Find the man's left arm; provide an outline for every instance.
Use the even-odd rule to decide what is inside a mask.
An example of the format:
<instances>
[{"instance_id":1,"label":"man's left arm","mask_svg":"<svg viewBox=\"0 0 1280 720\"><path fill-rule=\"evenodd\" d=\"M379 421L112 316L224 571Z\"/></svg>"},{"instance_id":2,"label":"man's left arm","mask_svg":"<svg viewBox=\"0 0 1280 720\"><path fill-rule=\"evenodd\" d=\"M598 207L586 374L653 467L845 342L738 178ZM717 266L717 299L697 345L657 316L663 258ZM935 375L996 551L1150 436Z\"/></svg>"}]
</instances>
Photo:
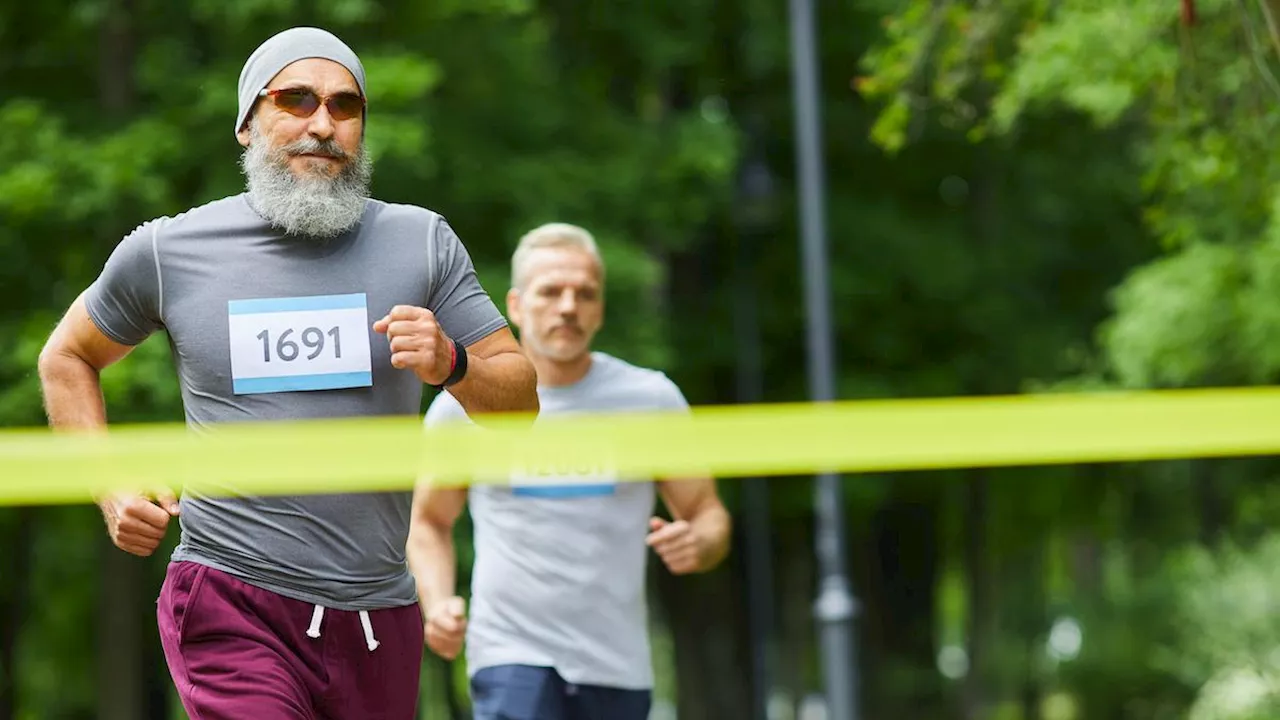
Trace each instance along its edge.
<instances>
[{"instance_id":1,"label":"man's left arm","mask_svg":"<svg viewBox=\"0 0 1280 720\"><path fill-rule=\"evenodd\" d=\"M670 522L656 516L651 519L647 544L657 552L670 571L676 574L700 573L714 568L727 556L730 547L731 519L718 494L715 479L709 475L661 479L658 484L659 494L674 519ZM678 386L665 377L665 382L655 390L663 408L680 413L686 418L691 408Z\"/></svg>"},{"instance_id":2,"label":"man's left arm","mask_svg":"<svg viewBox=\"0 0 1280 720\"><path fill-rule=\"evenodd\" d=\"M666 479L659 482L659 492L673 518L670 522L655 516L650 521L651 532L646 543L656 551L673 574L701 573L713 569L728 555L732 525L730 515L718 496L715 480L709 477Z\"/></svg>"},{"instance_id":3,"label":"man's left arm","mask_svg":"<svg viewBox=\"0 0 1280 720\"><path fill-rule=\"evenodd\" d=\"M537 413L539 406L536 391L536 373L531 362L524 356L506 321L479 282L468 252L447 222L441 217L436 221L431 242L433 269L432 288L422 307L396 306L374 325L374 331L387 334L390 344L392 365L399 369L412 369L425 384L438 386L453 378L448 390L477 423L485 413L514 412Z\"/></svg>"},{"instance_id":4,"label":"man's left arm","mask_svg":"<svg viewBox=\"0 0 1280 720\"><path fill-rule=\"evenodd\" d=\"M467 353L468 368L464 377L448 389L471 417L484 413L499 412L538 412L539 406L536 391L536 373L532 364L524 354L509 328L502 328L458 351Z\"/></svg>"}]
</instances>

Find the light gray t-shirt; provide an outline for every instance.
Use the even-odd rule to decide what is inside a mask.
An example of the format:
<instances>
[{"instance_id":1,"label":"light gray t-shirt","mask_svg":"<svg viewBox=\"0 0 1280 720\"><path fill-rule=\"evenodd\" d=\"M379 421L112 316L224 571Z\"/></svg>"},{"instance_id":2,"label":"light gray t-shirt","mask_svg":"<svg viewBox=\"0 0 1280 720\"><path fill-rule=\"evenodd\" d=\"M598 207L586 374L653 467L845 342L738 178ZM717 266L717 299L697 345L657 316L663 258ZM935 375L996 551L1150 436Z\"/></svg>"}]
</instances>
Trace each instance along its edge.
<instances>
[{"instance_id":1,"label":"light gray t-shirt","mask_svg":"<svg viewBox=\"0 0 1280 720\"><path fill-rule=\"evenodd\" d=\"M474 526L475 557L466 651L469 674L494 665L519 664L554 667L568 682L645 690L653 686L645 592L648 522L654 511L655 493L652 479L621 480L607 472L585 470L577 475L475 484L469 491L469 504ZM687 411L689 405L676 385L659 371L641 368L596 351L588 374L573 386L537 388L540 401L539 423L554 417L602 411ZM428 426L469 420L457 400L446 392L436 396L424 420Z\"/></svg>"},{"instance_id":2,"label":"light gray t-shirt","mask_svg":"<svg viewBox=\"0 0 1280 720\"><path fill-rule=\"evenodd\" d=\"M397 303L432 309L446 334L466 346L506 326L506 321L479 284L466 249L445 220L429 209L370 200L357 228L330 240L284 236L254 212L243 194L218 200L175 216L147 222L122 239L85 295L88 312L96 326L117 342L134 346L159 329L167 331L189 427L209 432L219 423L418 414L424 385L411 371L392 368L387 338L371 327ZM181 538L171 559L196 561L228 572L252 584L293 598L343 610L371 610L414 603L417 590L404 560L412 492L214 498L187 487L181 502ZM235 492L235 477L219 487Z\"/></svg>"}]
</instances>

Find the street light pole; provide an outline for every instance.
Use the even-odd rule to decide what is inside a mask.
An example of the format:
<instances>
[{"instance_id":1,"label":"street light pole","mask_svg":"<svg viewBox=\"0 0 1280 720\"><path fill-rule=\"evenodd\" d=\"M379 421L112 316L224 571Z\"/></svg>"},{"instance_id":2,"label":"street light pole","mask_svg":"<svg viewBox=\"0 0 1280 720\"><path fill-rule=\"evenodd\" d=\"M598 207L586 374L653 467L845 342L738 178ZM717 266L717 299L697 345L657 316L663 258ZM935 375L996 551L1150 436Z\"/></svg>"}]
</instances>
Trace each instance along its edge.
<instances>
[{"instance_id":1,"label":"street light pole","mask_svg":"<svg viewBox=\"0 0 1280 720\"><path fill-rule=\"evenodd\" d=\"M818 86L817 47L812 0L790 0L790 15L794 110L797 150L805 300L807 320L808 373L812 398L816 403L835 400L835 371L826 248L825 189ZM818 474L815 484L815 540L820 579L814 614L819 624L828 720L857 720L857 671L853 622L858 608L845 571L843 512L843 494L839 477L830 471Z\"/></svg>"},{"instance_id":2,"label":"street light pole","mask_svg":"<svg viewBox=\"0 0 1280 720\"><path fill-rule=\"evenodd\" d=\"M772 223L773 180L760 154L758 117L751 117L748 157L742 168L739 197L741 212L734 250L734 327L738 345L737 390L740 403L758 403L763 401L763 359L757 300L759 284L756 280L757 251L762 235ZM752 703L751 720L769 720L768 707L773 685L772 641L774 612L769 480L765 476L741 479L742 511L752 663Z\"/></svg>"}]
</instances>

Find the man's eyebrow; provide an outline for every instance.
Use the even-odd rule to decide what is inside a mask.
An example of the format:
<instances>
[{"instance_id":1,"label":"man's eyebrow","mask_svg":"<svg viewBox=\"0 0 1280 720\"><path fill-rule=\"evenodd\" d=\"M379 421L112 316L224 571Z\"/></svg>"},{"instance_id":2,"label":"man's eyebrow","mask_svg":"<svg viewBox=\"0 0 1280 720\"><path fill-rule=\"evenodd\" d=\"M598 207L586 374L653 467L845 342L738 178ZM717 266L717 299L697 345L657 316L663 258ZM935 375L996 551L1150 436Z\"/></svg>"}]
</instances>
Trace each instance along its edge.
<instances>
[{"instance_id":1,"label":"man's eyebrow","mask_svg":"<svg viewBox=\"0 0 1280 720\"><path fill-rule=\"evenodd\" d=\"M302 81L287 81L277 88L271 88L274 90L303 90L311 92L318 95L320 94L314 87ZM349 86L344 86L334 92L334 94L338 94L347 93L359 96L360 92L357 87Z\"/></svg>"}]
</instances>

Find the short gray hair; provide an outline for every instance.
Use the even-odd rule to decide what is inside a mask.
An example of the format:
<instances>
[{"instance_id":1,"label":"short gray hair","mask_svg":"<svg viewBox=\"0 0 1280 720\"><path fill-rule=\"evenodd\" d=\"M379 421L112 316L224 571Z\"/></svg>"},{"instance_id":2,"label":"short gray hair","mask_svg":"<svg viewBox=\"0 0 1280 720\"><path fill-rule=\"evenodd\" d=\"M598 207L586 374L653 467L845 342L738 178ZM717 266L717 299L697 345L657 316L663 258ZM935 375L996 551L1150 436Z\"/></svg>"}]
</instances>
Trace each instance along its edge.
<instances>
[{"instance_id":1,"label":"short gray hair","mask_svg":"<svg viewBox=\"0 0 1280 720\"><path fill-rule=\"evenodd\" d=\"M520 277L528 256L536 249L551 248L576 248L586 251L595 259L602 281L605 272L602 258L595 240L591 233L582 227L566 223L555 222L541 225L529 231L522 236L512 257L512 272L511 279L512 287L520 287Z\"/></svg>"}]
</instances>

